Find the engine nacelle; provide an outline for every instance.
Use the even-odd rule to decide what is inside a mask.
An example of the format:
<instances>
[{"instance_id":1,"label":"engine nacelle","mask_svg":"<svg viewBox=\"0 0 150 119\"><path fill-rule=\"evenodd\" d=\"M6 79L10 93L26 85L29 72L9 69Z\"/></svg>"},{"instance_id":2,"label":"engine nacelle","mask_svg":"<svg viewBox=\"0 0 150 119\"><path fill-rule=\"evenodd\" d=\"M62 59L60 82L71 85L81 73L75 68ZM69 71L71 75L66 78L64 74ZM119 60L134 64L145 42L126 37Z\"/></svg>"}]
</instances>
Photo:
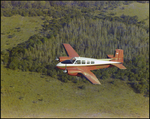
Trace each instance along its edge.
<instances>
[{"instance_id":1,"label":"engine nacelle","mask_svg":"<svg viewBox=\"0 0 150 119\"><path fill-rule=\"evenodd\" d=\"M64 60L69 60L74 57L59 57L59 62L66 61Z\"/></svg>"},{"instance_id":2,"label":"engine nacelle","mask_svg":"<svg viewBox=\"0 0 150 119\"><path fill-rule=\"evenodd\" d=\"M75 70L71 69L73 70L68 70L67 74L68 72L68 75L75 76L81 76L77 73L81 73L81 71L79 70Z\"/></svg>"}]
</instances>

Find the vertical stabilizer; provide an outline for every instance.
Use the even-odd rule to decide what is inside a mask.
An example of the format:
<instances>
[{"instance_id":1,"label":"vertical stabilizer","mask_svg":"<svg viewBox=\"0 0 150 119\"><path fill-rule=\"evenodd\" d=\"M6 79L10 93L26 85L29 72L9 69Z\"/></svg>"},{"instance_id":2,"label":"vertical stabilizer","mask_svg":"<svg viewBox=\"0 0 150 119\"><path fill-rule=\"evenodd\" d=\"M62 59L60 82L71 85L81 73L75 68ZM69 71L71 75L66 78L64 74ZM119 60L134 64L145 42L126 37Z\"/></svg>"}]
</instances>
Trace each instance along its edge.
<instances>
[{"instance_id":1,"label":"vertical stabilizer","mask_svg":"<svg viewBox=\"0 0 150 119\"><path fill-rule=\"evenodd\" d=\"M114 58L113 55L109 55L107 56L113 60L110 61L114 61L123 63L123 50L121 49L116 49L115 56Z\"/></svg>"}]
</instances>

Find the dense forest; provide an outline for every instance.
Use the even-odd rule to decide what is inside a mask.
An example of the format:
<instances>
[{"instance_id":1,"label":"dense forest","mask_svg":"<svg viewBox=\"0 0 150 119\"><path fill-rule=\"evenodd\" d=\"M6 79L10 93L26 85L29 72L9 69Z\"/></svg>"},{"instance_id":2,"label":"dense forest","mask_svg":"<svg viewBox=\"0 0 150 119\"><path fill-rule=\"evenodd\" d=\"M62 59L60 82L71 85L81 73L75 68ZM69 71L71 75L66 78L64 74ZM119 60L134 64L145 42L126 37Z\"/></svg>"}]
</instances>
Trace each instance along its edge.
<instances>
[{"instance_id":1,"label":"dense forest","mask_svg":"<svg viewBox=\"0 0 150 119\"><path fill-rule=\"evenodd\" d=\"M73 1L70 2L66 1L48 1L36 2L28 1L30 2L18 1L1 1L1 16L10 17L17 14L30 17L35 16L43 16L44 18L43 28L39 33L32 36L25 42L19 44L15 47L6 50L1 52L2 58L1 62L11 69L19 69L23 71L39 72L59 79L64 82L68 82L68 80L72 80L73 82L77 83L76 78L65 74L61 71L55 68L57 61L55 61L55 57L62 56L66 55L65 51L62 46L62 43L69 43L77 52L81 56L91 57L96 58L106 58L106 54L114 54L115 49L119 48L124 50L124 66L128 69L124 70L121 70L115 67L111 68L92 71L97 77L99 79L105 80L106 78L110 78L119 79L124 81L129 84L134 88L136 92L145 94L149 96L149 26L146 27L144 22L138 22L138 16L130 16L122 15L118 17L114 15L103 15L107 10L111 10L123 4L127 5L133 2L131 1L90 1L86 2L78 1L77 2ZM96 15L92 14L97 11L98 9L100 13ZM48 19L47 16L51 16L51 20ZM82 81L86 83L86 79Z\"/></svg>"}]
</instances>

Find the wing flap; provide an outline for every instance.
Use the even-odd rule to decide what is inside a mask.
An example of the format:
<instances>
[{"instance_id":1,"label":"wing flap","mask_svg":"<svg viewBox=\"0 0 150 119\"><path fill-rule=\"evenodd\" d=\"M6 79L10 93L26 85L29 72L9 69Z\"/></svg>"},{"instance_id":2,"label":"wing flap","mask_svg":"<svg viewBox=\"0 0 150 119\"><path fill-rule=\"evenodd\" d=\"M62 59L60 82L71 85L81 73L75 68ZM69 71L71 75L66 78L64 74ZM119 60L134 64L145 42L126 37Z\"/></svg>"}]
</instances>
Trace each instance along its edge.
<instances>
[{"instance_id":1,"label":"wing flap","mask_svg":"<svg viewBox=\"0 0 150 119\"><path fill-rule=\"evenodd\" d=\"M79 56L75 50L69 45L71 44L63 44L63 46L64 46L67 53L69 57L79 57Z\"/></svg>"},{"instance_id":2,"label":"wing flap","mask_svg":"<svg viewBox=\"0 0 150 119\"><path fill-rule=\"evenodd\" d=\"M82 71L82 73L91 83L96 84L101 84L95 75L89 70L90 71Z\"/></svg>"},{"instance_id":3,"label":"wing flap","mask_svg":"<svg viewBox=\"0 0 150 119\"><path fill-rule=\"evenodd\" d=\"M119 68L120 69L126 69L126 67L125 67L121 64L111 64Z\"/></svg>"}]
</instances>

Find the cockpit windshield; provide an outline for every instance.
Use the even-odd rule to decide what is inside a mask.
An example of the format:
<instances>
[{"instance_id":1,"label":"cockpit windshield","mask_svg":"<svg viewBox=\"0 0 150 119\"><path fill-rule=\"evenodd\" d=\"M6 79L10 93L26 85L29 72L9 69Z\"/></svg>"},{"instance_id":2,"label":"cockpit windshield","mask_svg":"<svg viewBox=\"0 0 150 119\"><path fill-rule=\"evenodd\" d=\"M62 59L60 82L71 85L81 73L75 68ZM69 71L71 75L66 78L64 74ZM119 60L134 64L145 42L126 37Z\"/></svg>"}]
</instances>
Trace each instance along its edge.
<instances>
[{"instance_id":1,"label":"cockpit windshield","mask_svg":"<svg viewBox=\"0 0 150 119\"><path fill-rule=\"evenodd\" d=\"M71 58L73 59L63 61L60 63L67 64L72 64L77 60L75 58Z\"/></svg>"},{"instance_id":2,"label":"cockpit windshield","mask_svg":"<svg viewBox=\"0 0 150 119\"><path fill-rule=\"evenodd\" d=\"M74 63L76 59L74 58L71 59L72 65Z\"/></svg>"}]
</instances>

